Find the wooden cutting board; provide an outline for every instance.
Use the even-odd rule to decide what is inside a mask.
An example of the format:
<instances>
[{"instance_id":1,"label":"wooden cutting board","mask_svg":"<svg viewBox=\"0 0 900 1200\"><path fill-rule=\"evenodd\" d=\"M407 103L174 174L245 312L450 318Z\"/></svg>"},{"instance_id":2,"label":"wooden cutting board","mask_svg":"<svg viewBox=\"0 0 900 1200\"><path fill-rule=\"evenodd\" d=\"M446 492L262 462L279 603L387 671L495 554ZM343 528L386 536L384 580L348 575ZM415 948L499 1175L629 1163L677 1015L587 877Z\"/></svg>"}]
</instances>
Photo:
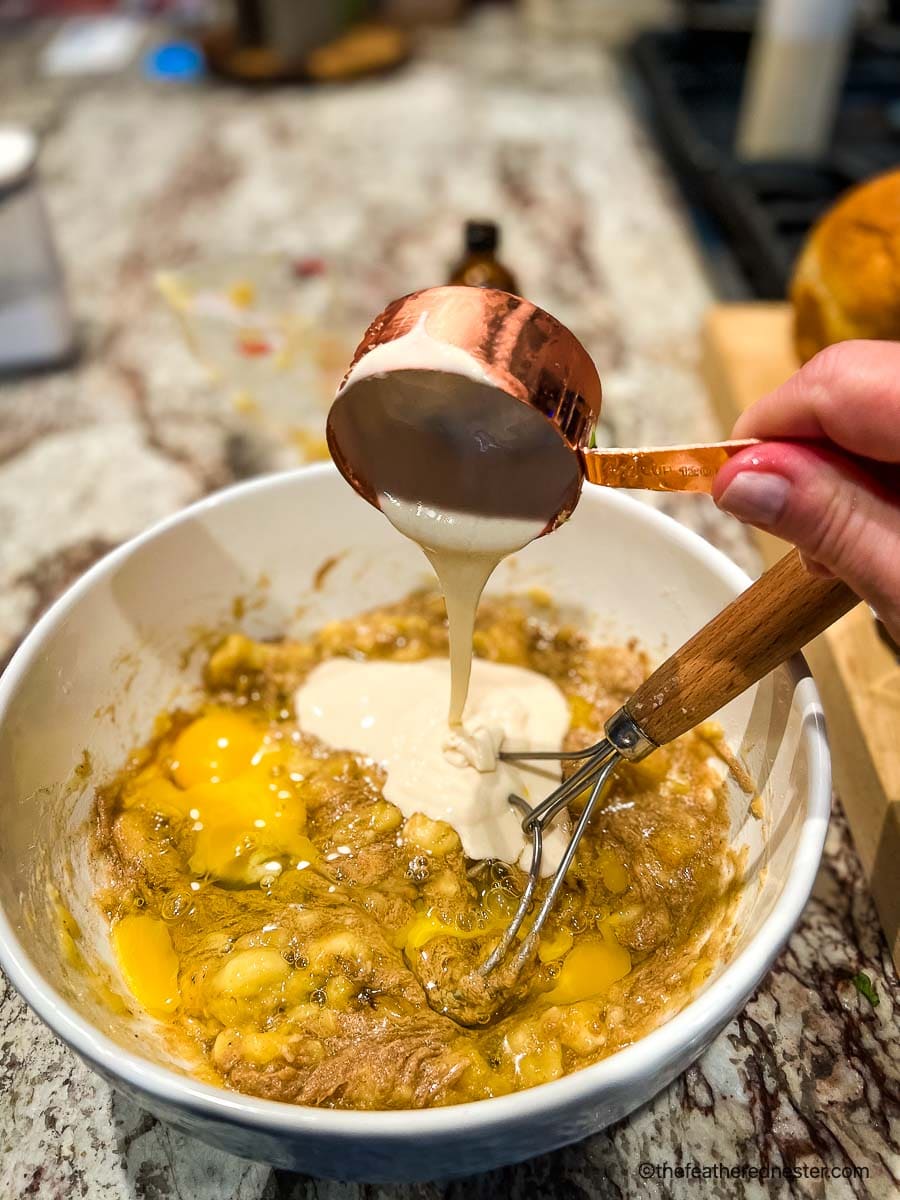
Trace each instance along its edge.
<instances>
[{"instance_id":1,"label":"wooden cutting board","mask_svg":"<svg viewBox=\"0 0 900 1200\"><path fill-rule=\"evenodd\" d=\"M900 666L893 651L881 640L869 609L861 604L814 642L805 652L823 699L830 738L835 781L857 849L867 875L895 965L900 971ZM704 371L726 435L737 418L755 399L781 384L799 366L791 341L791 308L785 303L718 304L709 311L703 333ZM757 532L758 545L767 566L787 551L787 544L771 535Z\"/></svg>"}]
</instances>

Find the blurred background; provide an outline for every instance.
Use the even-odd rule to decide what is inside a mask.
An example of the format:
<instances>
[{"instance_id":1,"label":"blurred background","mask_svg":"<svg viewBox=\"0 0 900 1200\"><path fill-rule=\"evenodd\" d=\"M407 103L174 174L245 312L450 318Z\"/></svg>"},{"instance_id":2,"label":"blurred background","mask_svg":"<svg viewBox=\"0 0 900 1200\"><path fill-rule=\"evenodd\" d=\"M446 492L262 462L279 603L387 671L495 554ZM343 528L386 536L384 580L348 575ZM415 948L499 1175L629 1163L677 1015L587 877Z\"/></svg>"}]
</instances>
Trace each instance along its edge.
<instances>
[{"instance_id":1,"label":"blurred background","mask_svg":"<svg viewBox=\"0 0 900 1200\"><path fill-rule=\"evenodd\" d=\"M0 0L0 464L0 494L7 518L30 555L5 564L10 635L32 614L17 576L32 570L36 542L57 577L62 549L79 569L101 550L155 517L235 478L324 456L324 411L366 325L390 298L451 279L518 290L569 324L597 360L607 397L599 440L633 445L721 435L735 415L708 388L704 329L722 301L783 303L809 230L846 190L900 160L900 3L883 0L526 0L486 3L465 0L106 0ZM760 353L791 337L783 313L776 334L760 333Z\"/></svg>"}]
</instances>

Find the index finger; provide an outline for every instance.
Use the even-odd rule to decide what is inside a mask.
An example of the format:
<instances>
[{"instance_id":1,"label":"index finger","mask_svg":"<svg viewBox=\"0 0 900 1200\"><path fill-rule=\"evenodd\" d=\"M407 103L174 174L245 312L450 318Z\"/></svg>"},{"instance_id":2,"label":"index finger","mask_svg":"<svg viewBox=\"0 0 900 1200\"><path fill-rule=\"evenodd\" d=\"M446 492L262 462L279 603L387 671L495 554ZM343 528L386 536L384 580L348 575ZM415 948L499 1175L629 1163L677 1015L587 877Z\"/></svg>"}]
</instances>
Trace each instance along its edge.
<instances>
[{"instance_id":1,"label":"index finger","mask_svg":"<svg viewBox=\"0 0 900 1200\"><path fill-rule=\"evenodd\" d=\"M900 462L900 343L861 340L839 343L825 349L808 362L783 385L751 406L739 419L734 428L733 437L825 439L854 454L884 462Z\"/></svg>"}]
</instances>

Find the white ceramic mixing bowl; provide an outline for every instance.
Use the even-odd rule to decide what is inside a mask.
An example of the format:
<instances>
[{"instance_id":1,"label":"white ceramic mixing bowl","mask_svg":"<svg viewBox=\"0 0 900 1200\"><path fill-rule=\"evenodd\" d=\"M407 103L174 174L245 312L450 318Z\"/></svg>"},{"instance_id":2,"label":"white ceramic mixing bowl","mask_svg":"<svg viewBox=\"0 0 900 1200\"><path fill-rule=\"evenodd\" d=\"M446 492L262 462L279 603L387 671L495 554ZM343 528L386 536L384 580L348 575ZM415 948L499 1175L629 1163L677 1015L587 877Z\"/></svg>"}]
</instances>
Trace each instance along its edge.
<instances>
[{"instance_id":1,"label":"white ceramic mixing bowl","mask_svg":"<svg viewBox=\"0 0 900 1200\"><path fill-rule=\"evenodd\" d=\"M398 599L429 577L426 561L326 465L242 484L189 508L113 552L84 576L38 623L0 680L0 961L12 982L43 1020L102 1075L147 1108L191 1134L239 1154L321 1176L377 1180L433 1179L477 1172L539 1154L598 1131L648 1099L692 1062L749 998L794 926L810 892L823 844L831 799L829 759L817 693L800 659L784 667L719 714L733 748L742 754L765 802L763 822L749 816L747 796L735 788L731 797L732 844L746 847L746 883L734 949L693 1002L644 1039L599 1063L555 1082L503 1098L427 1111L363 1112L320 1110L260 1100L198 1082L172 1056L149 1021L111 1013L62 951L50 883L81 924L85 959L111 961L105 928L92 902L85 837L94 784L119 768L127 751L147 736L158 709L194 695L203 652L194 653L185 672L184 652L201 630L242 628L255 637L311 631L325 621ZM742 572L704 541L655 511L611 490L587 489L569 525L532 545L499 570L489 586L495 592L544 587L597 639L638 636L656 655L674 648L748 584ZM93 769L88 781L74 771L87 748ZM316 583L318 568L335 554L338 558ZM243 618L234 617L237 596L245 598Z\"/></svg>"}]
</instances>

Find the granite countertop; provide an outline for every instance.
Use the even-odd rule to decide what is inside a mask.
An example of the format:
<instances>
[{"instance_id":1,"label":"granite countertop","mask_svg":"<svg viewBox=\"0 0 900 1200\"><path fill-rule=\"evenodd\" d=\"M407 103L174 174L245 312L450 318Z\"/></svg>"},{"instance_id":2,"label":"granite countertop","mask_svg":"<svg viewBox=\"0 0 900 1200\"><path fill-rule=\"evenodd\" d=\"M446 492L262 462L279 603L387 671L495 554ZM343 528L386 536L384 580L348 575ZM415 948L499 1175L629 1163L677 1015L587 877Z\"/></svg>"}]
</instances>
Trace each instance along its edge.
<instances>
[{"instance_id":1,"label":"granite countertop","mask_svg":"<svg viewBox=\"0 0 900 1200\"><path fill-rule=\"evenodd\" d=\"M247 473L286 464L292 454L247 432L187 351L152 284L157 269L262 253L342 255L366 277L361 299L374 312L379 300L443 279L465 216L496 213L503 221L506 255L527 294L572 326L598 361L606 391L603 438L621 444L676 442L719 433L698 372L698 326L712 296L676 196L633 111L616 61L596 45L530 40L516 31L510 11L483 10L465 29L429 34L412 65L388 77L343 88L254 94L215 85L165 89L134 78L52 85L33 78L14 43L0 67L0 104L44 132L43 182L79 322L83 353L75 368L0 387L0 662L49 602L108 548L186 503ZM748 1006L691 1069L646 1107L591 1140L517 1167L455 1183L395 1188L318 1183L218 1153L161 1124L112 1092L47 1031L0 978L0 1197L274 1200L278 1197L640 1197L892 1196L900 1180L897 981L838 802L815 892L791 941ZM752 571L756 561L746 534L700 498L662 500L664 506ZM808 1178L703 1182L676 1176L691 1164L762 1170L796 1167ZM864 969L881 999L873 1008L851 981Z\"/></svg>"}]
</instances>

